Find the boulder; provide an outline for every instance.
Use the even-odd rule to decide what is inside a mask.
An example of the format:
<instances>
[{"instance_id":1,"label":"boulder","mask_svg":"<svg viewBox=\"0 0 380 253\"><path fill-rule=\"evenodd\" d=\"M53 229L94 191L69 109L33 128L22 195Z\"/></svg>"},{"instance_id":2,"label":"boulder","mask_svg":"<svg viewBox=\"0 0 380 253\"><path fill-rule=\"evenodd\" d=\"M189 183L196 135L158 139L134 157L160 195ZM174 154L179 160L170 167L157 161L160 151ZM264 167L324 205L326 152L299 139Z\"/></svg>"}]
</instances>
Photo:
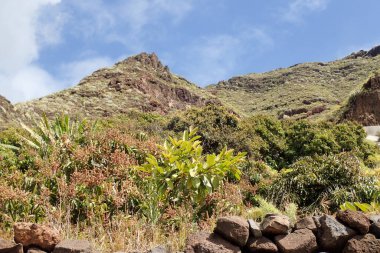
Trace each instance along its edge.
<instances>
[{"instance_id":1,"label":"boulder","mask_svg":"<svg viewBox=\"0 0 380 253\"><path fill-rule=\"evenodd\" d=\"M230 242L235 244L241 247L245 246L248 240L249 236L249 225L247 221L247 220L237 216L233 216L231 217L222 217L218 219L216 223L215 232L219 234L223 237Z\"/></svg>"},{"instance_id":2,"label":"boulder","mask_svg":"<svg viewBox=\"0 0 380 253\"><path fill-rule=\"evenodd\" d=\"M260 237L262 236L262 232L261 231L258 223L251 219L248 220L248 221L250 233L251 236L256 237Z\"/></svg>"},{"instance_id":3,"label":"boulder","mask_svg":"<svg viewBox=\"0 0 380 253\"><path fill-rule=\"evenodd\" d=\"M276 246L277 245L281 252L286 253L312 253L316 251L318 247L316 238L312 231L309 229L305 228L305 229L296 230L295 232L287 235L279 235L275 237Z\"/></svg>"},{"instance_id":4,"label":"boulder","mask_svg":"<svg viewBox=\"0 0 380 253\"><path fill-rule=\"evenodd\" d=\"M234 245L227 241L217 234L215 233L202 232L198 232L188 237L186 242L185 253L241 253L240 248Z\"/></svg>"},{"instance_id":5,"label":"boulder","mask_svg":"<svg viewBox=\"0 0 380 253\"><path fill-rule=\"evenodd\" d=\"M373 223L380 222L380 215L369 215L368 217L371 223Z\"/></svg>"},{"instance_id":6,"label":"boulder","mask_svg":"<svg viewBox=\"0 0 380 253\"><path fill-rule=\"evenodd\" d=\"M290 228L290 223L289 218L283 215L273 214L269 214L267 215L266 215L261 225L262 234L272 236L278 235L287 234Z\"/></svg>"},{"instance_id":7,"label":"boulder","mask_svg":"<svg viewBox=\"0 0 380 253\"><path fill-rule=\"evenodd\" d=\"M359 233L364 235L364 234L368 233L370 225L370 221L367 216L366 216L361 212L354 211L348 210L344 210L346 211L338 211L336 216L339 221L340 221L347 226L359 232Z\"/></svg>"},{"instance_id":8,"label":"boulder","mask_svg":"<svg viewBox=\"0 0 380 253\"><path fill-rule=\"evenodd\" d=\"M1 238L0 239L0 253L23 253L23 246L21 244L17 244L11 241L5 240Z\"/></svg>"},{"instance_id":9,"label":"boulder","mask_svg":"<svg viewBox=\"0 0 380 253\"><path fill-rule=\"evenodd\" d=\"M356 235L356 232L352 229L340 223L331 216L327 215L323 215L319 220L320 226L318 233L319 246L324 250L333 253L337 253L341 251L349 240Z\"/></svg>"},{"instance_id":10,"label":"boulder","mask_svg":"<svg viewBox=\"0 0 380 253\"><path fill-rule=\"evenodd\" d=\"M372 234L376 236L376 238L380 239L380 222L375 222L377 223L373 223L371 224L369 232Z\"/></svg>"},{"instance_id":11,"label":"boulder","mask_svg":"<svg viewBox=\"0 0 380 253\"><path fill-rule=\"evenodd\" d=\"M246 248L248 252L253 253L277 253L278 251L276 244L269 239L265 237L250 237L247 243Z\"/></svg>"},{"instance_id":12,"label":"boulder","mask_svg":"<svg viewBox=\"0 0 380 253\"><path fill-rule=\"evenodd\" d=\"M348 242L346 246L343 251L343 253L380 253L380 239L376 239L374 235L368 234L367 235L361 236L356 236L350 240Z\"/></svg>"},{"instance_id":13,"label":"boulder","mask_svg":"<svg viewBox=\"0 0 380 253\"><path fill-rule=\"evenodd\" d=\"M58 245L57 244L53 252L54 253L91 253L95 252L92 248L92 247L89 241L85 240L72 240L69 239L61 241Z\"/></svg>"},{"instance_id":14,"label":"boulder","mask_svg":"<svg viewBox=\"0 0 380 253\"><path fill-rule=\"evenodd\" d=\"M317 227L314 221L313 217L305 217L305 218L298 220L295 225L294 229L297 230L304 229L308 229L314 232L315 234L317 231Z\"/></svg>"},{"instance_id":15,"label":"boulder","mask_svg":"<svg viewBox=\"0 0 380 253\"><path fill-rule=\"evenodd\" d=\"M17 243L21 243L24 247L35 246L43 250L48 251L52 251L56 245L60 242L61 238L58 231L50 227L33 223L20 222L14 224L14 241Z\"/></svg>"},{"instance_id":16,"label":"boulder","mask_svg":"<svg viewBox=\"0 0 380 253\"><path fill-rule=\"evenodd\" d=\"M31 248L29 249L28 249L27 253L45 253L47 252L37 248Z\"/></svg>"}]
</instances>

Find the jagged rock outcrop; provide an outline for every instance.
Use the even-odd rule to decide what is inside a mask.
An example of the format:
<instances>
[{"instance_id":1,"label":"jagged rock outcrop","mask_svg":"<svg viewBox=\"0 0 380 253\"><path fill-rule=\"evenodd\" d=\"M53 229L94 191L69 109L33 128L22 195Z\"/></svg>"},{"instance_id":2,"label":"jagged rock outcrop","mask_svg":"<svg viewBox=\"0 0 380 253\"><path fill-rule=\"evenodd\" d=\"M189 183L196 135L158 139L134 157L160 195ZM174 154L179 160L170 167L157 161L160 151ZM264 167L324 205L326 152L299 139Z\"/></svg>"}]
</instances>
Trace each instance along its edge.
<instances>
[{"instance_id":1,"label":"jagged rock outcrop","mask_svg":"<svg viewBox=\"0 0 380 253\"><path fill-rule=\"evenodd\" d=\"M130 57L120 62L109 68L104 68L96 71L89 76L82 79L78 85L63 91L38 99L24 103L16 104L15 109L23 115L32 116L44 113L50 116L60 113L76 114L80 116L91 117L104 117L121 114L125 113L131 109L135 109L147 112L155 111L163 114L178 109L183 109L189 106L201 106L210 103L218 103L217 99L209 94L205 94L200 88L181 77L175 75L170 72L168 67L163 65L155 54L142 53L138 55Z\"/></svg>"},{"instance_id":2,"label":"jagged rock outcrop","mask_svg":"<svg viewBox=\"0 0 380 253\"><path fill-rule=\"evenodd\" d=\"M380 75L376 75L368 80L364 85L361 91L354 95L350 98L345 111L343 114L343 119L347 119L356 121L366 126L375 125L380 125Z\"/></svg>"},{"instance_id":3,"label":"jagged rock outcrop","mask_svg":"<svg viewBox=\"0 0 380 253\"><path fill-rule=\"evenodd\" d=\"M16 116L13 105L4 97L0 95L0 130L6 127L7 126L16 119Z\"/></svg>"}]
</instances>

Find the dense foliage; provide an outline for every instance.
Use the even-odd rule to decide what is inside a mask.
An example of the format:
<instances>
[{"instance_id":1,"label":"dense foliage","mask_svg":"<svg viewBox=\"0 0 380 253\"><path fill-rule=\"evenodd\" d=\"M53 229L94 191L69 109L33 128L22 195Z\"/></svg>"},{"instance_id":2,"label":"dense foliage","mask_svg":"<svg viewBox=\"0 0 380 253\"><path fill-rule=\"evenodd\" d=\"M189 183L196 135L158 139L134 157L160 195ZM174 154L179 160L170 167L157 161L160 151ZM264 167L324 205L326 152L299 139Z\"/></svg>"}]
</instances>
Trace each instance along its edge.
<instances>
[{"instance_id":1,"label":"dense foliage","mask_svg":"<svg viewBox=\"0 0 380 253\"><path fill-rule=\"evenodd\" d=\"M207 226L209 220L221 214L240 214L259 219L267 211L284 212L293 217L299 212L333 212L346 203L373 203L379 201L380 191L379 155L377 147L367 142L363 128L355 123L311 122L305 120L289 121L266 116L240 118L230 110L214 106L191 109L166 118L160 115L134 112L120 117L88 122L61 116L52 121L43 116L36 124L0 132L0 231L9 229L14 221L53 222L59 227L74 227L80 231L95 227L94 236L100 233L114 234L116 228L132 230L121 225L133 223L135 227L151 224L153 230L146 230L151 237L159 226L166 231L179 234L187 232L195 226ZM114 241L117 237L109 236L107 240Z\"/></svg>"}]
</instances>

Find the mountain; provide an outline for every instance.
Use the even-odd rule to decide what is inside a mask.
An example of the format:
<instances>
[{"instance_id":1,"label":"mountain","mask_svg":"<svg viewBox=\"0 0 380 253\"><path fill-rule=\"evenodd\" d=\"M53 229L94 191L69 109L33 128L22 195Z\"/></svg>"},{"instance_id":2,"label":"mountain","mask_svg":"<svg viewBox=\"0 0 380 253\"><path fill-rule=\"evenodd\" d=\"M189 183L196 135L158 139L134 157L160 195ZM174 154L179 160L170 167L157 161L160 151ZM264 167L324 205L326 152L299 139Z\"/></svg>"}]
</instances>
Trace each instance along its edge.
<instances>
[{"instance_id":1,"label":"mountain","mask_svg":"<svg viewBox=\"0 0 380 253\"><path fill-rule=\"evenodd\" d=\"M4 98L0 96L0 127L17 118L28 118L45 113L50 116L60 113L64 113L91 118L105 117L122 114L132 109L136 109L146 112L157 112L163 114L193 106L202 106L210 103L217 104L223 104L242 116L248 116L260 114L270 114L282 118L296 118L329 119L341 117L342 108L351 108L344 117L357 120L365 124L380 123L376 112L370 108L374 107L379 108L376 98L378 87L371 91L374 95L370 103L366 97L367 89L359 98L357 104L352 104L351 95L361 88L371 75L380 69L380 45L368 51L360 51L338 60L326 63L319 62L298 64L287 68L279 69L264 73L255 73L235 77L204 88L200 88L183 78L170 72L169 68L161 63L155 54L142 53L119 62L112 67L100 69L80 81L77 85L62 91L41 98L26 102L12 105ZM368 114L364 119L360 118Z\"/></svg>"},{"instance_id":2,"label":"mountain","mask_svg":"<svg viewBox=\"0 0 380 253\"><path fill-rule=\"evenodd\" d=\"M326 63L319 63L321 62L298 64L287 68L279 69L265 73L253 74L234 77L226 81L222 81L217 84L207 87L208 91L217 97L225 104L233 108L237 112L243 115L247 116L259 114L270 114L278 116L280 118L304 118L308 117L313 118L331 118L347 101L351 93L367 80L370 75L380 69L380 46L367 51L360 51L342 59Z\"/></svg>"},{"instance_id":3,"label":"mountain","mask_svg":"<svg viewBox=\"0 0 380 253\"><path fill-rule=\"evenodd\" d=\"M362 89L355 94L351 96L347 104L346 109L343 114L343 118L356 121L362 124L367 126L374 125L380 125L380 75L376 75L368 80L363 86Z\"/></svg>"},{"instance_id":4,"label":"mountain","mask_svg":"<svg viewBox=\"0 0 380 253\"><path fill-rule=\"evenodd\" d=\"M19 112L24 115L32 116L43 112L50 116L60 113L66 113L88 117L105 117L125 113L131 109L135 109L147 112L152 112L167 113L174 110L183 109L189 106L200 106L209 103L218 103L217 99L200 88L181 77L171 73L168 67L163 65L154 53L152 54L142 53L117 63L111 67L98 70L81 80L79 84L73 87L45 97L24 103L15 104L15 109Z\"/></svg>"}]
</instances>

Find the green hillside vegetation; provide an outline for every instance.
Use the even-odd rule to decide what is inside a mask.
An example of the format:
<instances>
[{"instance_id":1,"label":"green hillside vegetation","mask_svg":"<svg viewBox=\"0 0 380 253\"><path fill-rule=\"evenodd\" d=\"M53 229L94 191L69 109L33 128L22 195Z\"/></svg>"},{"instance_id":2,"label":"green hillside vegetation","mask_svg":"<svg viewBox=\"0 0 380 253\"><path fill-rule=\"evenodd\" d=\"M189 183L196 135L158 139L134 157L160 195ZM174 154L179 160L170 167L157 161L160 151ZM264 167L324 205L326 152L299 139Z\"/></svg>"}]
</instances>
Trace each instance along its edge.
<instances>
[{"instance_id":1,"label":"green hillside vegetation","mask_svg":"<svg viewBox=\"0 0 380 253\"><path fill-rule=\"evenodd\" d=\"M343 59L327 63L310 63L298 64L291 67L258 74L251 74L232 78L226 81L219 82L218 84L209 86L207 90L216 96L226 105L232 108L241 115L248 116L263 114L269 114L277 117L308 118L326 119L334 116L341 106L343 106L352 93L359 89L368 78L380 68L380 56L373 57L347 57Z\"/></svg>"},{"instance_id":2,"label":"green hillside vegetation","mask_svg":"<svg viewBox=\"0 0 380 253\"><path fill-rule=\"evenodd\" d=\"M42 117L31 127L25 126L0 132L0 228L2 236L9 237L12 224L17 221L47 222L56 225L67 237L88 238L104 251L147 249L158 244L167 244L173 250L182 250L187 234L200 229L211 229L217 216L233 214L259 219L267 212L283 212L293 217L307 213L334 212L347 201L368 203L380 200L378 164L379 149L374 145L365 141L365 132L361 126L350 122L335 124L328 122L281 120L271 116L254 116L242 119L229 109L212 105L189 109L165 116L159 114L131 111L123 116L87 121L61 115L54 120Z\"/></svg>"}]
</instances>

